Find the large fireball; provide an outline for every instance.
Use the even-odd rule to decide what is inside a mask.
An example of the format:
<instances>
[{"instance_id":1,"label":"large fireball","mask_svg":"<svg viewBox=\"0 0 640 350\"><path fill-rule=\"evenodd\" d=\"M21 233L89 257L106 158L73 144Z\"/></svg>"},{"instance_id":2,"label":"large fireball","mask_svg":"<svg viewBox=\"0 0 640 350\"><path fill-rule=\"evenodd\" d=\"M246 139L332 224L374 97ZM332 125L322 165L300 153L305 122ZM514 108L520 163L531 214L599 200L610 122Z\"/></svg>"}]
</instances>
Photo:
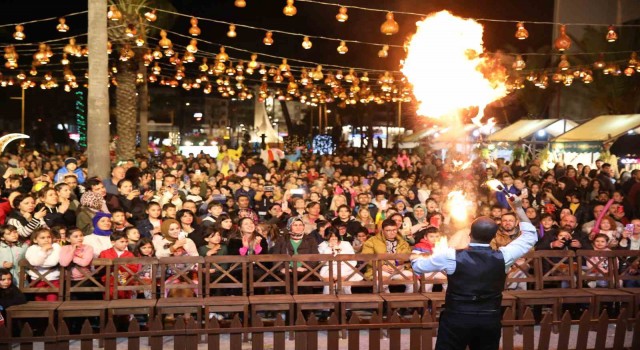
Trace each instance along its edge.
<instances>
[{"instance_id":1,"label":"large fireball","mask_svg":"<svg viewBox=\"0 0 640 350\"><path fill-rule=\"evenodd\" d=\"M507 92L503 67L496 67L494 63L481 56L484 51L482 36L484 28L478 22L454 16L446 11L440 11L417 23L417 31L408 43L408 53L402 68L402 72L413 86L413 93L419 104L418 115L435 118L459 116L462 109L478 108L479 112L477 119L481 119L484 108L490 103L505 96Z\"/></svg>"}]
</instances>

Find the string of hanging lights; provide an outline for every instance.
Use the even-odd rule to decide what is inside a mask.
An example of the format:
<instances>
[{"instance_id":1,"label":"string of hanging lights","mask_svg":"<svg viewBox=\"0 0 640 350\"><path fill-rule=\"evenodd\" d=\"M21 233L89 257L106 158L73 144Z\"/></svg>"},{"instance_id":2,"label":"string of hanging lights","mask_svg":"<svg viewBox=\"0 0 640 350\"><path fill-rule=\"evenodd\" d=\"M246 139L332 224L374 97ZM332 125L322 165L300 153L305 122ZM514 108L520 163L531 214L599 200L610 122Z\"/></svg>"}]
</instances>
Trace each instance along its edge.
<instances>
[{"instance_id":1,"label":"string of hanging lights","mask_svg":"<svg viewBox=\"0 0 640 350\"><path fill-rule=\"evenodd\" d=\"M87 14L88 12L86 9L85 11L81 11L77 12L69 13L62 16L51 17L20 22L15 23L1 24L0 23L0 28L9 27L14 27L19 25L24 27L24 25L36 23L56 20L56 21L60 22L60 19L65 19L66 18L76 16L76 15ZM65 22L65 20L63 20L62 23L63 25Z\"/></svg>"}]
</instances>

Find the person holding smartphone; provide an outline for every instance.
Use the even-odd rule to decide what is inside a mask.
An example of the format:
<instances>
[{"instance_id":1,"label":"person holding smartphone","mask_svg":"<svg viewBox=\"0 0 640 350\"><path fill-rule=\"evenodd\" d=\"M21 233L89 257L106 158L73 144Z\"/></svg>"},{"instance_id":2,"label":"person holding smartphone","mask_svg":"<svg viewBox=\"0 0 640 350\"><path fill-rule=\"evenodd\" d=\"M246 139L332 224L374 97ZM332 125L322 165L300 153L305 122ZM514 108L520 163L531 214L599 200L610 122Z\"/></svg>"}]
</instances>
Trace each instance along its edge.
<instances>
[{"instance_id":1,"label":"person holding smartphone","mask_svg":"<svg viewBox=\"0 0 640 350\"><path fill-rule=\"evenodd\" d=\"M626 225L622 233L618 248L622 250L640 250L640 219L633 219L630 224ZM630 259L622 259L621 264L622 269L627 269L627 273L631 275L636 275L640 274L640 264L631 257ZM634 287L640 287L640 280L625 280L623 283L623 287L627 288Z\"/></svg>"}]
</instances>

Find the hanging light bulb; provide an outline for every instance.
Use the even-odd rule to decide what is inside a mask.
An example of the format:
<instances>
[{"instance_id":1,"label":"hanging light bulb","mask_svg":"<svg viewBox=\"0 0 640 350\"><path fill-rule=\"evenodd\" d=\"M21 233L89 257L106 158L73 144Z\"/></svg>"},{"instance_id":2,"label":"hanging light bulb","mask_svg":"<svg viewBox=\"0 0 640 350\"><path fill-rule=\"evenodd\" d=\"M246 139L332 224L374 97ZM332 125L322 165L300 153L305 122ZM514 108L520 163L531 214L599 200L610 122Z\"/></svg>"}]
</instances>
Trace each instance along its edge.
<instances>
[{"instance_id":1,"label":"hanging light bulb","mask_svg":"<svg viewBox=\"0 0 640 350\"><path fill-rule=\"evenodd\" d=\"M158 62L156 62L154 66L153 65L152 70L153 74L159 75L160 74L162 69L160 68L162 67L160 67Z\"/></svg>"},{"instance_id":2,"label":"hanging light bulb","mask_svg":"<svg viewBox=\"0 0 640 350\"><path fill-rule=\"evenodd\" d=\"M149 48L143 56L143 62L145 67L148 67L154 59L152 52Z\"/></svg>"},{"instance_id":3,"label":"hanging light bulb","mask_svg":"<svg viewBox=\"0 0 640 350\"><path fill-rule=\"evenodd\" d=\"M524 40L528 38L529 34L527 30L525 29L524 24L523 22L518 22L517 25L517 29L515 35L515 37L519 40Z\"/></svg>"},{"instance_id":4,"label":"hanging light bulb","mask_svg":"<svg viewBox=\"0 0 640 350\"><path fill-rule=\"evenodd\" d=\"M160 60L163 56L163 54L160 48L161 47L156 47L153 52L152 54L155 60Z\"/></svg>"},{"instance_id":5,"label":"hanging light bulb","mask_svg":"<svg viewBox=\"0 0 640 350\"><path fill-rule=\"evenodd\" d=\"M186 63L191 63L195 62L195 58L194 53L190 52L191 51L186 51L183 56L182 61L184 61ZM197 48L196 49L197 51Z\"/></svg>"},{"instance_id":6,"label":"hanging light bulb","mask_svg":"<svg viewBox=\"0 0 640 350\"><path fill-rule=\"evenodd\" d=\"M69 65L70 62L68 58L67 59L67 54L65 53L64 52L63 57L60 62L64 66Z\"/></svg>"},{"instance_id":7,"label":"hanging light bulb","mask_svg":"<svg viewBox=\"0 0 640 350\"><path fill-rule=\"evenodd\" d=\"M13 34L14 39L20 41L24 40L26 36L24 33L24 26L22 25L16 25L15 27L15 31Z\"/></svg>"},{"instance_id":8,"label":"hanging light bulb","mask_svg":"<svg viewBox=\"0 0 640 350\"><path fill-rule=\"evenodd\" d=\"M386 15L386 21L381 25L380 29L381 33L385 34L386 35L392 35L397 33L399 29L399 27L398 23L394 20L394 16L392 12L388 12Z\"/></svg>"},{"instance_id":9,"label":"hanging light bulb","mask_svg":"<svg viewBox=\"0 0 640 350\"><path fill-rule=\"evenodd\" d=\"M142 36L138 36L135 41L136 45L136 46L141 47L145 44L145 41L143 37Z\"/></svg>"},{"instance_id":10,"label":"hanging light bulb","mask_svg":"<svg viewBox=\"0 0 640 350\"><path fill-rule=\"evenodd\" d=\"M294 5L294 0L286 0L287 4L283 9L283 13L287 16L293 16L297 14L297 10L295 6Z\"/></svg>"},{"instance_id":11,"label":"hanging light bulb","mask_svg":"<svg viewBox=\"0 0 640 350\"><path fill-rule=\"evenodd\" d=\"M166 57L170 57L174 55L175 53L175 52L172 47L174 46L172 44L164 50L164 54Z\"/></svg>"},{"instance_id":12,"label":"hanging light bulb","mask_svg":"<svg viewBox=\"0 0 640 350\"><path fill-rule=\"evenodd\" d=\"M635 73L635 69L632 67L628 67L624 69L623 73L627 76L631 76Z\"/></svg>"},{"instance_id":13,"label":"hanging light bulb","mask_svg":"<svg viewBox=\"0 0 640 350\"><path fill-rule=\"evenodd\" d=\"M630 59L628 63L628 67L634 68L638 66L637 53L632 51Z\"/></svg>"},{"instance_id":14,"label":"hanging light bulb","mask_svg":"<svg viewBox=\"0 0 640 350\"><path fill-rule=\"evenodd\" d=\"M557 67L564 71L568 69L570 66L570 64L568 60L566 55L561 55L560 61Z\"/></svg>"},{"instance_id":15,"label":"hanging light bulb","mask_svg":"<svg viewBox=\"0 0 640 350\"><path fill-rule=\"evenodd\" d=\"M191 27L189 30L189 34L195 37L199 36L201 34L201 30L198 26L198 19L194 17L193 16L190 20Z\"/></svg>"},{"instance_id":16,"label":"hanging light bulb","mask_svg":"<svg viewBox=\"0 0 640 350\"><path fill-rule=\"evenodd\" d=\"M615 42L618 38L618 36L615 30L615 27L613 26L609 26L608 29L608 31L606 35L606 40L609 42Z\"/></svg>"},{"instance_id":17,"label":"hanging light bulb","mask_svg":"<svg viewBox=\"0 0 640 350\"><path fill-rule=\"evenodd\" d=\"M606 65L606 63L604 60L604 55L602 54L600 54L598 60L595 61L593 65L594 67L594 69L604 69Z\"/></svg>"},{"instance_id":18,"label":"hanging light bulb","mask_svg":"<svg viewBox=\"0 0 640 350\"><path fill-rule=\"evenodd\" d=\"M30 75L32 76L36 76L38 72L37 71L36 67L34 66L33 65L29 72Z\"/></svg>"},{"instance_id":19,"label":"hanging light bulb","mask_svg":"<svg viewBox=\"0 0 640 350\"><path fill-rule=\"evenodd\" d=\"M215 57L216 61L225 63L229 58L228 54L225 51L225 47L223 46L221 46L219 52Z\"/></svg>"},{"instance_id":20,"label":"hanging light bulb","mask_svg":"<svg viewBox=\"0 0 640 350\"><path fill-rule=\"evenodd\" d=\"M312 43L307 35L303 39L302 46L305 50L306 48L307 50L312 48Z\"/></svg>"},{"instance_id":21,"label":"hanging light bulb","mask_svg":"<svg viewBox=\"0 0 640 350\"><path fill-rule=\"evenodd\" d=\"M514 69L519 71L520 70L524 70L522 69L526 68L526 64L521 55L517 55L516 59L513 64L512 67Z\"/></svg>"},{"instance_id":22,"label":"hanging light bulb","mask_svg":"<svg viewBox=\"0 0 640 350\"><path fill-rule=\"evenodd\" d=\"M207 64L207 57L204 57L202 61L202 64L198 67L201 72L206 72L209 68L209 66Z\"/></svg>"},{"instance_id":23,"label":"hanging light bulb","mask_svg":"<svg viewBox=\"0 0 640 350\"><path fill-rule=\"evenodd\" d=\"M339 10L338 14L336 15L336 19L340 22L344 22L348 20L347 8L345 7L340 7Z\"/></svg>"},{"instance_id":24,"label":"hanging light bulb","mask_svg":"<svg viewBox=\"0 0 640 350\"><path fill-rule=\"evenodd\" d=\"M197 40L195 39L191 39L190 43L187 47L187 51L191 53L197 53L198 51L197 44Z\"/></svg>"},{"instance_id":25,"label":"hanging light bulb","mask_svg":"<svg viewBox=\"0 0 640 350\"><path fill-rule=\"evenodd\" d=\"M248 68L254 70L258 68L259 66L258 62L256 61L258 56L257 54L252 54L251 56L251 60L248 64Z\"/></svg>"},{"instance_id":26,"label":"hanging light bulb","mask_svg":"<svg viewBox=\"0 0 640 350\"><path fill-rule=\"evenodd\" d=\"M323 79L324 75L322 72L322 66L320 65L318 65L312 74L312 77L314 81L318 81Z\"/></svg>"},{"instance_id":27,"label":"hanging light bulb","mask_svg":"<svg viewBox=\"0 0 640 350\"><path fill-rule=\"evenodd\" d=\"M129 44L125 44L121 50L120 55L120 60L124 62L125 62L134 57L135 55L135 53L131 49Z\"/></svg>"},{"instance_id":28,"label":"hanging light bulb","mask_svg":"<svg viewBox=\"0 0 640 350\"><path fill-rule=\"evenodd\" d=\"M127 37L132 38L137 35L137 29L134 24L128 24L125 30L125 34Z\"/></svg>"},{"instance_id":29,"label":"hanging light bulb","mask_svg":"<svg viewBox=\"0 0 640 350\"><path fill-rule=\"evenodd\" d=\"M348 51L348 47L346 45L345 41L341 41L339 46L338 46L337 50L339 54L346 54Z\"/></svg>"},{"instance_id":30,"label":"hanging light bulb","mask_svg":"<svg viewBox=\"0 0 640 350\"><path fill-rule=\"evenodd\" d=\"M389 47L388 45L384 45L380 51L378 51L378 57L381 58L386 58L388 57L388 53Z\"/></svg>"},{"instance_id":31,"label":"hanging light bulb","mask_svg":"<svg viewBox=\"0 0 640 350\"><path fill-rule=\"evenodd\" d=\"M227 33L227 36L230 38L235 38L237 35L236 30L235 32L236 26L232 24L230 26L229 24L229 29Z\"/></svg>"},{"instance_id":32,"label":"hanging light bulb","mask_svg":"<svg viewBox=\"0 0 640 350\"><path fill-rule=\"evenodd\" d=\"M263 43L268 46L272 45L274 42L273 37L272 39L273 33L270 31L267 31L263 40Z\"/></svg>"},{"instance_id":33,"label":"hanging light bulb","mask_svg":"<svg viewBox=\"0 0 640 350\"><path fill-rule=\"evenodd\" d=\"M69 26L65 23L66 21L64 17L60 17L62 18L59 18L59 23L56 27L56 29L60 32L66 32L69 30Z\"/></svg>"},{"instance_id":34,"label":"hanging light bulb","mask_svg":"<svg viewBox=\"0 0 640 350\"><path fill-rule=\"evenodd\" d=\"M108 19L112 20L113 21L118 21L122 19L122 14L119 10L116 5L111 5L107 14Z\"/></svg>"},{"instance_id":35,"label":"hanging light bulb","mask_svg":"<svg viewBox=\"0 0 640 350\"><path fill-rule=\"evenodd\" d=\"M156 9L152 9L154 10L148 11L144 14L145 19L150 22L154 22L157 20Z\"/></svg>"},{"instance_id":36,"label":"hanging light bulb","mask_svg":"<svg viewBox=\"0 0 640 350\"><path fill-rule=\"evenodd\" d=\"M167 38L167 33L165 30L161 30L160 34L161 38L159 42L159 44L162 48L166 49L170 47L172 45L171 40Z\"/></svg>"},{"instance_id":37,"label":"hanging light bulb","mask_svg":"<svg viewBox=\"0 0 640 350\"><path fill-rule=\"evenodd\" d=\"M112 45L110 41L107 41L107 53L108 55L111 54L112 50Z\"/></svg>"},{"instance_id":38,"label":"hanging light bulb","mask_svg":"<svg viewBox=\"0 0 640 350\"><path fill-rule=\"evenodd\" d=\"M562 52L569 49L571 47L571 43L572 43L570 38L566 33L566 26L561 24L560 29L560 33L556 39L554 43L556 49Z\"/></svg>"},{"instance_id":39,"label":"hanging light bulb","mask_svg":"<svg viewBox=\"0 0 640 350\"><path fill-rule=\"evenodd\" d=\"M234 5L239 8L243 8L246 7L246 1L244 0L235 0Z\"/></svg>"}]
</instances>

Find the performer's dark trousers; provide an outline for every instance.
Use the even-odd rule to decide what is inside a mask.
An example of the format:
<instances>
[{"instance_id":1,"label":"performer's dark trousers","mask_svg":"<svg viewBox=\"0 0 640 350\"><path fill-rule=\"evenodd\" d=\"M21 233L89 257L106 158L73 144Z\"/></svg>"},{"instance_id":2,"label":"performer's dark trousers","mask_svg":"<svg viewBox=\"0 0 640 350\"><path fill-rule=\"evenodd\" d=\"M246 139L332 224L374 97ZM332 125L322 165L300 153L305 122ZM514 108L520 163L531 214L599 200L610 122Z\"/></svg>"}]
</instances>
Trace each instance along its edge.
<instances>
[{"instance_id":1,"label":"performer's dark trousers","mask_svg":"<svg viewBox=\"0 0 640 350\"><path fill-rule=\"evenodd\" d=\"M436 350L465 350L468 345L470 350L498 350L501 334L501 317L500 313L491 314L461 313L444 310L440 316L436 345Z\"/></svg>"}]
</instances>

